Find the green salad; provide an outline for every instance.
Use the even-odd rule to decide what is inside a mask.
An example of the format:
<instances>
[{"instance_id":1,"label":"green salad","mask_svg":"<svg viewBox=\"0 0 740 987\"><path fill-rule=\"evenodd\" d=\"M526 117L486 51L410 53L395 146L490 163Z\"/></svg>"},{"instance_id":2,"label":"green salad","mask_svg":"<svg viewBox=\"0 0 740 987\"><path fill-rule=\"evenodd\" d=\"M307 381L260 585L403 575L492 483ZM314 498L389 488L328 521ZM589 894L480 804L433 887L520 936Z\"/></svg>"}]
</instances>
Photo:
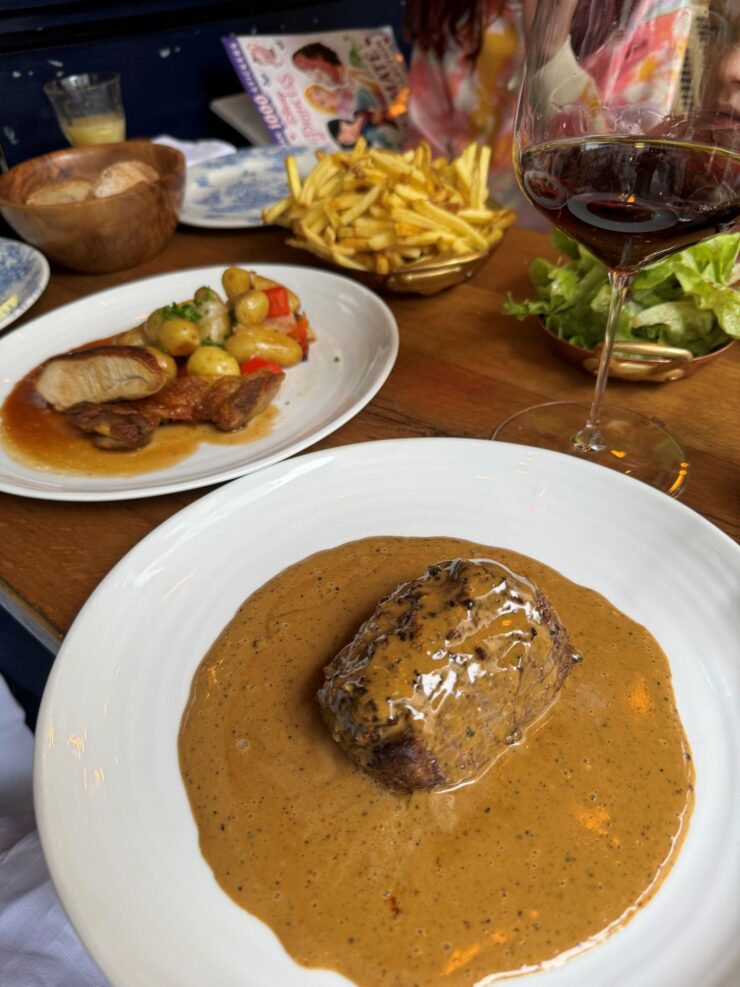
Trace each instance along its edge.
<instances>
[{"instance_id":1,"label":"green salad","mask_svg":"<svg viewBox=\"0 0 740 987\"><path fill-rule=\"evenodd\" d=\"M740 250L739 233L719 235L667 258L641 271L634 280L628 299L623 308L617 333L617 339L655 342L685 348L696 356L703 355L732 338L740 338L740 292L731 285L739 273L735 268ZM501 311L521 319L531 315L539 316L551 332L577 346L590 349L604 339L610 292L606 269L592 254L565 233L553 230L552 243L568 261L554 264L542 258L535 259L528 270L537 296L518 303L509 294Z\"/></svg>"}]
</instances>

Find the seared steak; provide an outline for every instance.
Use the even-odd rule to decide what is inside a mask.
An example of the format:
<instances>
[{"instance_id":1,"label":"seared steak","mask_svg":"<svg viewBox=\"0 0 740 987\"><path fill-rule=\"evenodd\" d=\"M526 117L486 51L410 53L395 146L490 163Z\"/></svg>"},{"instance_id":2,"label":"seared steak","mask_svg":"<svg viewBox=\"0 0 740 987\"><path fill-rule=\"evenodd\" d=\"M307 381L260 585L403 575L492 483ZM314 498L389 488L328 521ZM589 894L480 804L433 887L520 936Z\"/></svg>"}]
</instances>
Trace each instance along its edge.
<instances>
[{"instance_id":1,"label":"seared steak","mask_svg":"<svg viewBox=\"0 0 740 987\"><path fill-rule=\"evenodd\" d=\"M374 613L325 669L326 681L317 695L323 714L335 740L358 766L394 790L450 789L475 780L550 707L573 663L579 660L555 611L541 592L528 581L492 560L455 559L430 566L422 577L400 585L391 595L380 601Z\"/></svg>"},{"instance_id":2,"label":"seared steak","mask_svg":"<svg viewBox=\"0 0 740 987\"><path fill-rule=\"evenodd\" d=\"M285 374L262 370L251 375L214 377L188 376L172 380L154 395L139 400L96 404L88 402L77 404L67 410L67 418L75 426L94 435L94 441L100 448L127 450L143 447L149 443L157 427L164 422L210 422L222 431L233 431L239 429L268 406L280 387Z\"/></svg>"}]
</instances>

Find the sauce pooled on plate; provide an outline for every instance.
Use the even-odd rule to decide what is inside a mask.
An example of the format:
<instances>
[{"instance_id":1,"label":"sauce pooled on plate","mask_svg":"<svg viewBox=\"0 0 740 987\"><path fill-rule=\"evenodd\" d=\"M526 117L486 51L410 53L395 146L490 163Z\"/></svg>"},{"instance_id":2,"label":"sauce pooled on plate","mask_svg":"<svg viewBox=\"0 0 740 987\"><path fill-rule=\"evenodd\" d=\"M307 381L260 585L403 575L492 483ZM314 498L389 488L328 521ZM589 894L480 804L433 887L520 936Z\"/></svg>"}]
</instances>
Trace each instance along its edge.
<instances>
[{"instance_id":1,"label":"sauce pooled on plate","mask_svg":"<svg viewBox=\"0 0 740 987\"><path fill-rule=\"evenodd\" d=\"M179 736L180 761L204 856L224 892L271 927L298 963L337 970L360 985L471 985L484 976L525 970L596 941L628 920L651 896L675 857L693 802L693 770L686 740L676 711L667 659L649 633L593 591L575 585L550 568L516 553L449 538L368 538L313 555L276 576L247 600L199 665ZM533 582L553 604L582 660L569 674L553 707L477 781L451 792L400 793L386 789L356 767L330 737L316 699L326 663L348 642L382 597L435 562L460 557L494 559Z\"/></svg>"}]
</instances>

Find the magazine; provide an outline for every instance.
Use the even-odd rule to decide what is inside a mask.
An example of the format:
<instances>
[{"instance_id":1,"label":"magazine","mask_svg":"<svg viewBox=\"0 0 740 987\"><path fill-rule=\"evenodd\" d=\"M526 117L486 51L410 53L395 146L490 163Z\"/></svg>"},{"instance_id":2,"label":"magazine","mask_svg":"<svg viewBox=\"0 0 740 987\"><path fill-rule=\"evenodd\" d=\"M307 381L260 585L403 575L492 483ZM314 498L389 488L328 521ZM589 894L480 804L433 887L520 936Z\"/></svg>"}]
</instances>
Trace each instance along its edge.
<instances>
[{"instance_id":1,"label":"magazine","mask_svg":"<svg viewBox=\"0 0 740 987\"><path fill-rule=\"evenodd\" d=\"M408 73L390 26L372 29L325 32L318 34L229 36L222 40L254 110L248 129L256 143L332 148L353 146L361 135L372 146L391 148L401 147L405 137L405 121L408 92Z\"/></svg>"}]
</instances>

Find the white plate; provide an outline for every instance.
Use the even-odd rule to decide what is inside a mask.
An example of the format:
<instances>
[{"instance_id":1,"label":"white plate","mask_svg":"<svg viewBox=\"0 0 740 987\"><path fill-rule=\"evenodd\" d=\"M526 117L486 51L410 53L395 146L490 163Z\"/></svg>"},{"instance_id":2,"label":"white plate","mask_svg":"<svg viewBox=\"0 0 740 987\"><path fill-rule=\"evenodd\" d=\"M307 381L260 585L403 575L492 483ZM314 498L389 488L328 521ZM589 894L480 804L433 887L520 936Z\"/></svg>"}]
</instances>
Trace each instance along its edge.
<instances>
[{"instance_id":1,"label":"white plate","mask_svg":"<svg viewBox=\"0 0 740 987\"><path fill-rule=\"evenodd\" d=\"M592 586L653 632L670 659L679 709L694 755L697 778L695 810L679 857L659 891L625 928L562 967L515 980L520 987L713 987L740 970L737 929L738 821L740 817L740 730L738 725L739 547L700 516L656 491L616 472L546 451L479 440L429 438L368 443L298 457L227 485L194 503L137 545L95 591L66 638L45 692L36 732L35 793L38 824L51 873L68 914L105 974L119 987L249 987L347 984L336 974L299 967L289 958L271 931L221 892L199 851L197 833L178 768L177 734L193 674L205 652L246 596L284 567L320 549L372 534L453 535L511 548L538 558L581 584Z\"/></svg>"},{"instance_id":2,"label":"white plate","mask_svg":"<svg viewBox=\"0 0 740 987\"><path fill-rule=\"evenodd\" d=\"M262 210L286 196L288 192L284 161L289 154L295 157L300 175L304 178L316 163L315 153L313 149L272 146L243 148L234 153L188 168L184 200L180 215L180 222L194 226L209 228L241 228L263 226Z\"/></svg>"},{"instance_id":3,"label":"white plate","mask_svg":"<svg viewBox=\"0 0 740 987\"><path fill-rule=\"evenodd\" d=\"M388 307L374 294L356 282L333 273L298 266L258 264L256 270L296 291L317 335L308 360L290 369L274 403L280 411L269 436L236 446L202 443L190 457L168 468L131 476L75 476L32 469L13 460L0 446L0 490L41 499L82 501L127 499L195 488L243 475L298 452L339 428L371 400L390 372L398 351L398 327ZM174 300L190 297L198 285L209 284L218 290L224 265L187 270L132 282L73 302L25 325L0 340L0 406L18 380L46 358L89 341L139 325L153 309Z\"/></svg>"},{"instance_id":4,"label":"white plate","mask_svg":"<svg viewBox=\"0 0 740 987\"><path fill-rule=\"evenodd\" d=\"M25 313L44 291L49 279L49 265L44 255L26 243L0 237L0 330L5 328Z\"/></svg>"}]
</instances>

